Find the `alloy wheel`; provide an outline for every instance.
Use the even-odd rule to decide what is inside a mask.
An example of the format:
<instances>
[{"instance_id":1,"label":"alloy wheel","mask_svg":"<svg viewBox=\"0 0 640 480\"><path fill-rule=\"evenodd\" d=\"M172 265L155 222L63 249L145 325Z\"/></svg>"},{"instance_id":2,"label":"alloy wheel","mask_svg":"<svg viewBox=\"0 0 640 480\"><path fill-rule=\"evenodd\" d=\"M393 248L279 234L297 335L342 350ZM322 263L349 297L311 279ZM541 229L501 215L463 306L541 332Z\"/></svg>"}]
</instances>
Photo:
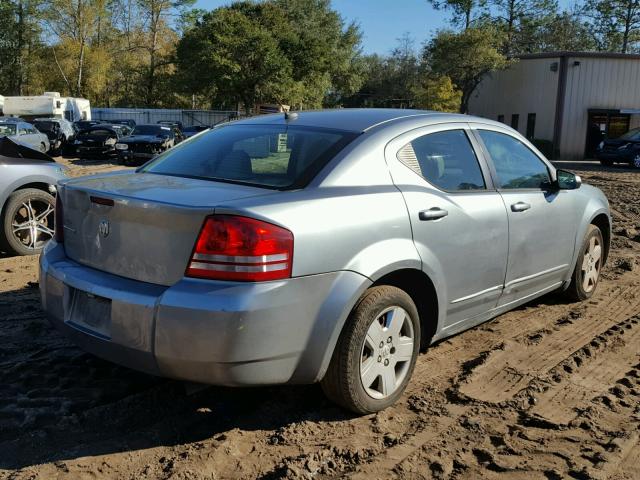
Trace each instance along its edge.
<instances>
[{"instance_id":1,"label":"alloy wheel","mask_svg":"<svg viewBox=\"0 0 640 480\"><path fill-rule=\"evenodd\" d=\"M361 349L360 376L364 389L369 396L376 399L383 399L393 394L402 383L409 370L413 354L415 338L413 326L409 315L403 308L396 306L385 310L371 323Z\"/></svg>"},{"instance_id":2,"label":"alloy wheel","mask_svg":"<svg viewBox=\"0 0 640 480\"><path fill-rule=\"evenodd\" d=\"M11 226L11 230L15 239L27 248L33 250L37 250L43 247L45 243L53 238L54 234L54 207L51 203L38 199L28 199L20 205L15 212Z\"/></svg>"},{"instance_id":3,"label":"alloy wheel","mask_svg":"<svg viewBox=\"0 0 640 480\"><path fill-rule=\"evenodd\" d=\"M640 168L640 154L635 156L633 162L633 166L636 168Z\"/></svg>"},{"instance_id":4,"label":"alloy wheel","mask_svg":"<svg viewBox=\"0 0 640 480\"><path fill-rule=\"evenodd\" d=\"M581 269L582 277L582 284L583 290L587 293L591 292L595 287L598 280L602 256L602 247L599 238L593 236L590 240L584 255Z\"/></svg>"}]
</instances>

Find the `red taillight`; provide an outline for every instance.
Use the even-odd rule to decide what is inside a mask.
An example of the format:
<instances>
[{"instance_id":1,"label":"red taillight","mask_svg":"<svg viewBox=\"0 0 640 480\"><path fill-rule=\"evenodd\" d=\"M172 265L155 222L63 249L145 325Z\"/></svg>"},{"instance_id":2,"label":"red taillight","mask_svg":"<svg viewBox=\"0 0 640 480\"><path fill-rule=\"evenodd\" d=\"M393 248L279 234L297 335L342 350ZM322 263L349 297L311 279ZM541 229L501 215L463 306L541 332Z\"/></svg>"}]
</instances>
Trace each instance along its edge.
<instances>
[{"instance_id":1,"label":"red taillight","mask_svg":"<svg viewBox=\"0 0 640 480\"><path fill-rule=\"evenodd\" d=\"M186 272L186 276L211 279L245 281L263 281L290 278L292 269L293 235L289 230L272 224L251 218L231 215L214 215L206 219L199 236Z\"/></svg>"},{"instance_id":2,"label":"red taillight","mask_svg":"<svg viewBox=\"0 0 640 480\"><path fill-rule=\"evenodd\" d=\"M58 243L63 243L64 241L63 213L63 207L59 191L56 197L54 220L55 240Z\"/></svg>"}]
</instances>

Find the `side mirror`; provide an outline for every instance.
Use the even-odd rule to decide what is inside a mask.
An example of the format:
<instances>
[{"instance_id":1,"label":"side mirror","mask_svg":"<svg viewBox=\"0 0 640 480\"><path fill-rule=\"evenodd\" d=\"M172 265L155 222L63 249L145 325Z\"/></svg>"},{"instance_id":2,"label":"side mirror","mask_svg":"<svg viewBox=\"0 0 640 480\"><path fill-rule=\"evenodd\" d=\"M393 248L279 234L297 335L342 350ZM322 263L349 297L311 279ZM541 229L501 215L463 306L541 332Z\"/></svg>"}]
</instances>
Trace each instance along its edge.
<instances>
[{"instance_id":1,"label":"side mirror","mask_svg":"<svg viewBox=\"0 0 640 480\"><path fill-rule=\"evenodd\" d=\"M563 190L571 190L580 188L582 182L581 177L571 172L564 170L556 170L556 185L558 189Z\"/></svg>"}]
</instances>

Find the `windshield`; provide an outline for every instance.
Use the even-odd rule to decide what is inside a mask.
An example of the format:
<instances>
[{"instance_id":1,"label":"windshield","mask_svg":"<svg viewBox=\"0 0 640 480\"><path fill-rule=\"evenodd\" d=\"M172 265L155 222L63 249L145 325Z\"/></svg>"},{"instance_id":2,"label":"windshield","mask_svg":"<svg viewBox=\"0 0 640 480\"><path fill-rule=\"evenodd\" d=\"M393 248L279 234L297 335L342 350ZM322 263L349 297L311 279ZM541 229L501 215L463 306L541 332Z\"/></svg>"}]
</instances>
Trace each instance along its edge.
<instances>
[{"instance_id":1,"label":"windshield","mask_svg":"<svg viewBox=\"0 0 640 480\"><path fill-rule=\"evenodd\" d=\"M0 136L6 136L15 135L16 133L16 125L14 124L0 124Z\"/></svg>"},{"instance_id":2,"label":"windshield","mask_svg":"<svg viewBox=\"0 0 640 480\"><path fill-rule=\"evenodd\" d=\"M299 188L307 183L348 143L358 135L356 133L334 130L297 127L262 125L227 125L202 134L169 150L145 166L140 170L146 172L215 180L246 184L271 188Z\"/></svg>"},{"instance_id":3,"label":"windshield","mask_svg":"<svg viewBox=\"0 0 640 480\"><path fill-rule=\"evenodd\" d=\"M40 131L51 131L55 130L58 126L58 124L54 122L42 121L36 121L38 122L34 122L34 126Z\"/></svg>"},{"instance_id":4,"label":"windshield","mask_svg":"<svg viewBox=\"0 0 640 480\"><path fill-rule=\"evenodd\" d=\"M134 128L131 135L161 135L159 134L170 135L171 129L167 127L156 125L139 125Z\"/></svg>"},{"instance_id":5,"label":"windshield","mask_svg":"<svg viewBox=\"0 0 640 480\"><path fill-rule=\"evenodd\" d=\"M640 140L640 128L636 128L629 131L619 137L619 139L624 140Z\"/></svg>"},{"instance_id":6,"label":"windshield","mask_svg":"<svg viewBox=\"0 0 640 480\"><path fill-rule=\"evenodd\" d=\"M116 131L120 136L123 136L128 135L131 130L130 128L124 125L116 124L118 125L112 125L112 129Z\"/></svg>"}]
</instances>

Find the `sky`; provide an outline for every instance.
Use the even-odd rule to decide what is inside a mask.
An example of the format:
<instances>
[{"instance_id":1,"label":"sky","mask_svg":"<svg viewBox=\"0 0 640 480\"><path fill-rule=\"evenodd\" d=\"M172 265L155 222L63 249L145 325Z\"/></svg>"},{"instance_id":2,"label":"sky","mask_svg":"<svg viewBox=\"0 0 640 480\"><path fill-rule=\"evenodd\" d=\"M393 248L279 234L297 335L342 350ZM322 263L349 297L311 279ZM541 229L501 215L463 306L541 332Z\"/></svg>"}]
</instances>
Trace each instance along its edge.
<instances>
[{"instance_id":1,"label":"sky","mask_svg":"<svg viewBox=\"0 0 640 480\"><path fill-rule=\"evenodd\" d=\"M398 40L406 31L415 39L417 48L438 29L448 25L448 13L434 10L426 0L332 0L333 8L339 12L347 22L356 21L360 26L363 33L363 52L368 53L388 54L396 45ZM195 7L210 10L220 6L231 4L231 0L197 0Z\"/></svg>"}]
</instances>

